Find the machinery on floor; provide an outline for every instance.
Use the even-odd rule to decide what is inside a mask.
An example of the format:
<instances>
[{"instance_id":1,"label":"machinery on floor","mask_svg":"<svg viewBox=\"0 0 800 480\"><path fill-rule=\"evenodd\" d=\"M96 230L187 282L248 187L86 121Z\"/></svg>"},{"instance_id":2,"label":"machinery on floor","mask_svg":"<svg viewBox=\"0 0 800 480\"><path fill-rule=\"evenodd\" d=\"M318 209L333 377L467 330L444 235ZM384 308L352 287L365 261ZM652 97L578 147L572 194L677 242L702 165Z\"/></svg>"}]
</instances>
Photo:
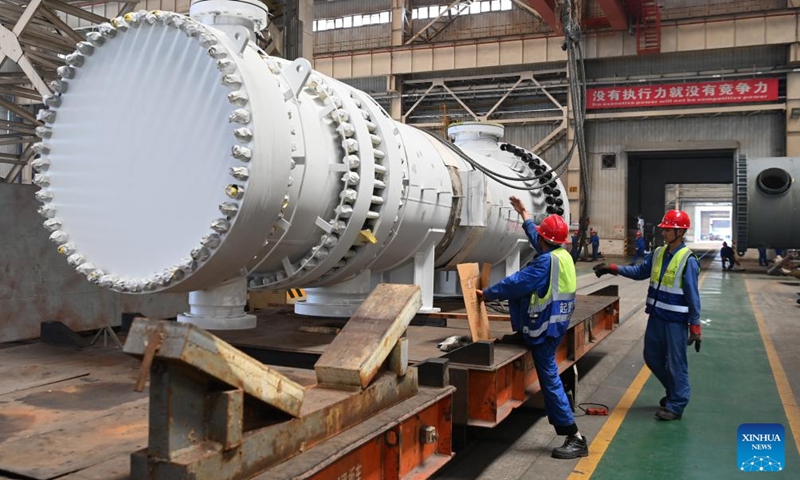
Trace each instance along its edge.
<instances>
[{"instance_id":1,"label":"machinery on floor","mask_svg":"<svg viewBox=\"0 0 800 480\"><path fill-rule=\"evenodd\" d=\"M52 242L88 281L124 293L190 292L190 310L179 319L207 328L251 328L256 319L244 312L247 288L305 287L308 299L296 307L301 314L349 317L379 281L421 285L424 311L433 311L434 269L453 269L457 263L480 261L506 266L497 273L515 271L529 250L520 220L507 199L519 195L537 219L554 212L569 220L568 200L557 172L566 168L565 161L551 167L527 150L501 142L503 126L479 123L455 125L448 131L455 144L393 120L368 94L314 71L304 58L293 62L267 56L255 43L255 34L267 25L267 8L259 1L195 0L188 16L158 11L139 11L103 24L67 56L39 118L36 171L37 196Z\"/></svg>"},{"instance_id":2,"label":"machinery on floor","mask_svg":"<svg viewBox=\"0 0 800 480\"><path fill-rule=\"evenodd\" d=\"M737 247L741 255L748 248L756 248L762 245L771 248L800 248L800 224L794 220L800 208L800 185L796 182L800 174L800 159L791 157L751 158L743 155L736 160L734 195L734 212Z\"/></svg>"}]
</instances>

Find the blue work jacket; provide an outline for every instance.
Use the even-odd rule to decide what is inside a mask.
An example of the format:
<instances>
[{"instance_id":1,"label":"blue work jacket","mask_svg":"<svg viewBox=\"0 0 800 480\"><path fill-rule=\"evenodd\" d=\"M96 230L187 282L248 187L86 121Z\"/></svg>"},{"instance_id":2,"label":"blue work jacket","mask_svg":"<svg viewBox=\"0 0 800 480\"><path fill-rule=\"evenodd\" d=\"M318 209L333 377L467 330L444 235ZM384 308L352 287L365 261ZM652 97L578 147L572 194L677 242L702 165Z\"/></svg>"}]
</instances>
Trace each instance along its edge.
<instances>
[{"instance_id":1,"label":"blue work jacket","mask_svg":"<svg viewBox=\"0 0 800 480\"><path fill-rule=\"evenodd\" d=\"M640 237L638 237L635 244L636 248L636 253L640 254L644 254L645 248L645 242L644 238Z\"/></svg>"},{"instance_id":2,"label":"blue work jacket","mask_svg":"<svg viewBox=\"0 0 800 480\"><path fill-rule=\"evenodd\" d=\"M532 292L537 292L540 297L546 296L550 283L551 261L554 261L548 251L544 253L539 249L538 242L539 235L533 221L526 219L523 223L523 228L531 243L539 254L532 262L518 271L483 291L485 300L496 300L503 299L508 300L510 317L512 327L515 332L523 332L523 327L528 326L531 331L535 331L537 327L549 321L551 314L549 310L541 313L537 319L532 319L528 312L531 302ZM564 335L566 328L556 328L557 324L553 322L553 328L548 328L538 337L533 338L528 335L524 335L527 342L532 345L543 343L547 337L559 337Z\"/></svg>"},{"instance_id":3,"label":"blue work jacket","mask_svg":"<svg viewBox=\"0 0 800 480\"><path fill-rule=\"evenodd\" d=\"M681 315L677 321L698 325L700 324L700 311L701 309L698 282L699 272L699 264L696 258L692 255L688 260L683 275L683 292L684 298L689 308L688 314ZM636 280L644 280L650 278L653 264L654 251L646 255L643 263L633 266L618 266L617 270L619 275ZM659 278L663 277L669 263L675 254L666 251L664 257ZM650 315L665 321L676 321L676 319L664 318L658 315L658 310L653 310ZM676 251L686 247L685 244L681 244Z\"/></svg>"}]
</instances>

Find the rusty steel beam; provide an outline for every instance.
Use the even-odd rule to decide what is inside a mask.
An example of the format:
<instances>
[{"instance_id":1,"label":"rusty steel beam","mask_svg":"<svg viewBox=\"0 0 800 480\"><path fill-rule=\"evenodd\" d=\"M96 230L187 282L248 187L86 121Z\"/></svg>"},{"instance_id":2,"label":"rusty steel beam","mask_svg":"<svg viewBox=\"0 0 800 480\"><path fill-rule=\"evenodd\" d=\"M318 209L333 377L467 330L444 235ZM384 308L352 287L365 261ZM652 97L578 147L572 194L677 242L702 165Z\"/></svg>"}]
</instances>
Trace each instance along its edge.
<instances>
[{"instance_id":1,"label":"rusty steel beam","mask_svg":"<svg viewBox=\"0 0 800 480\"><path fill-rule=\"evenodd\" d=\"M140 357L146 354L150 337L156 332L163 332L163 345L155 354L155 358L177 362L187 365L215 380L240 389L257 400L295 417L299 415L303 404L305 392L304 388L283 375L248 356L206 331L187 323L164 322L140 318L133 323L123 351L134 356Z\"/></svg>"},{"instance_id":2,"label":"rusty steel beam","mask_svg":"<svg viewBox=\"0 0 800 480\"><path fill-rule=\"evenodd\" d=\"M525 0L540 16L554 32L561 32L561 22L556 17L554 0Z\"/></svg>"},{"instance_id":3,"label":"rusty steel beam","mask_svg":"<svg viewBox=\"0 0 800 480\"><path fill-rule=\"evenodd\" d=\"M291 459L257 476L251 480L322 479L425 479L429 478L452 458L453 386L440 388L420 388L419 393L410 399L381 412L373 417L333 438L299 454ZM418 435L408 435L409 432L419 432Z\"/></svg>"},{"instance_id":4,"label":"rusty steel beam","mask_svg":"<svg viewBox=\"0 0 800 480\"><path fill-rule=\"evenodd\" d=\"M613 30L623 31L628 29L628 13L620 0L596 0L605 14L612 29Z\"/></svg>"},{"instance_id":5,"label":"rusty steel beam","mask_svg":"<svg viewBox=\"0 0 800 480\"><path fill-rule=\"evenodd\" d=\"M249 478L357 425L389 407L414 396L418 391L416 370L412 369L402 378L391 372L385 372L364 390L348 391L317 386L309 388L302 414L299 418L287 419L264 409L247 410L238 399L237 390L219 391L212 386L208 378L184 364L157 360L151 369L149 447L131 455L131 480L186 480L210 478L217 480L241 480ZM253 428L250 423L267 426Z\"/></svg>"}]
</instances>

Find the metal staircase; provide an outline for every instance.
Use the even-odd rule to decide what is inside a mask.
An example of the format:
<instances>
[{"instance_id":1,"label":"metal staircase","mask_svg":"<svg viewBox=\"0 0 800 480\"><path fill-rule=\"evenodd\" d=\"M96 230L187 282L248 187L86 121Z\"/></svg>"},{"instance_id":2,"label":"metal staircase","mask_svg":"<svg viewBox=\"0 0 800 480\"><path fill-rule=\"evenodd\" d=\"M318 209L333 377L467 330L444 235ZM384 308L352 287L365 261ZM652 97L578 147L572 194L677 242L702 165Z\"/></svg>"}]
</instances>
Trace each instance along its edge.
<instances>
[{"instance_id":1,"label":"metal staircase","mask_svg":"<svg viewBox=\"0 0 800 480\"><path fill-rule=\"evenodd\" d=\"M468 11L474 0L455 0L450 3L438 16L434 18L426 25L405 42L406 45L414 43L428 43L437 35L452 23L462 14Z\"/></svg>"},{"instance_id":2,"label":"metal staircase","mask_svg":"<svg viewBox=\"0 0 800 480\"><path fill-rule=\"evenodd\" d=\"M637 54L642 55L660 53L661 41L661 25L660 8L656 0L642 0L640 13L636 27L636 38Z\"/></svg>"}]
</instances>

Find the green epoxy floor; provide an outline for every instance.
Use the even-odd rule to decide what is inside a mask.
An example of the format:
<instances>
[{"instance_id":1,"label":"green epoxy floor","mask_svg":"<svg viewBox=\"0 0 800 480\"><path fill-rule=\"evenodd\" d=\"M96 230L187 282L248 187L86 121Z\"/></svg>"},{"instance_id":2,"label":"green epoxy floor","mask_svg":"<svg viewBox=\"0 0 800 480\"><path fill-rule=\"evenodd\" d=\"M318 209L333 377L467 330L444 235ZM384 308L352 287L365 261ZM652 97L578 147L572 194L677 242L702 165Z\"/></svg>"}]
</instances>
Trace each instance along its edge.
<instances>
[{"instance_id":1,"label":"green epoxy floor","mask_svg":"<svg viewBox=\"0 0 800 480\"><path fill-rule=\"evenodd\" d=\"M689 355L692 397L681 421L661 422L654 420L653 415L664 392L659 382L651 374L592 476L592 480L620 479L714 479L751 478L755 473L738 471L737 458L737 428L744 423L780 423L786 428L785 447L786 463L782 472L770 472L769 478L800 478L800 460L758 328L745 284L744 276L725 272L713 267L709 272L701 288L703 331L704 342L700 354L690 348Z\"/></svg>"}]
</instances>

